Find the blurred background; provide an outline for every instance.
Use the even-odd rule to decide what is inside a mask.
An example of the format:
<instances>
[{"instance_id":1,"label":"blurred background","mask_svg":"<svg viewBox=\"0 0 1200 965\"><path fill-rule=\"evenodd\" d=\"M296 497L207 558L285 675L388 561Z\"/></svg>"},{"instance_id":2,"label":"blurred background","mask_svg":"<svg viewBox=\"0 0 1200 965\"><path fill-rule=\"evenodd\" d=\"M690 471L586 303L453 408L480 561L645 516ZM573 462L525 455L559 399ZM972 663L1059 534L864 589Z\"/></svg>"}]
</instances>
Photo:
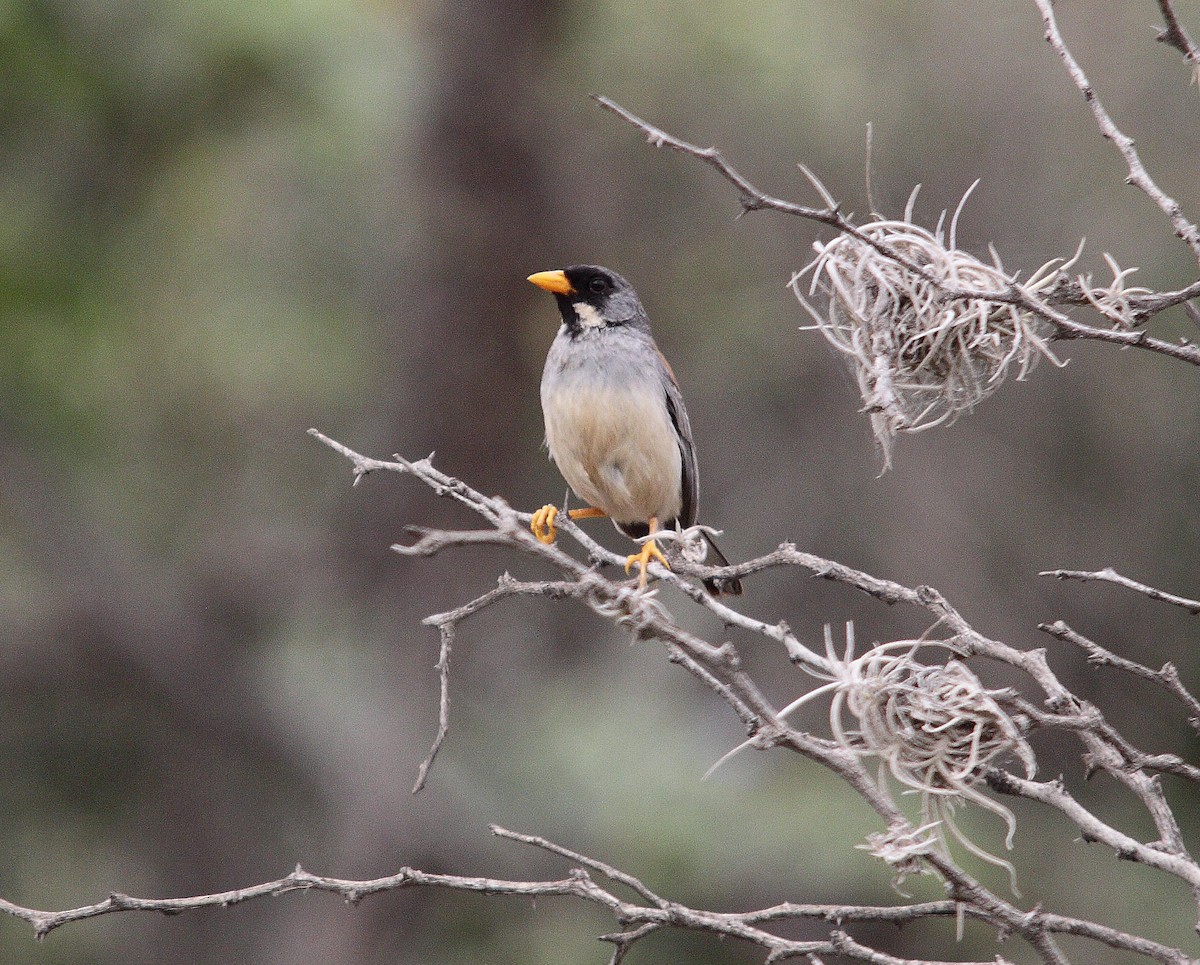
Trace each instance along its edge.
<instances>
[{"instance_id":1,"label":"blurred background","mask_svg":"<svg viewBox=\"0 0 1200 965\"><path fill-rule=\"evenodd\" d=\"M586 96L602 92L676 135L721 148L764 191L816 204L795 163L811 166L849 210L864 211L864 129L874 125L874 190L883 210L897 214L918 181L925 224L981 178L959 226L959 242L1025 273L1089 240L1082 267L1103 275L1106 250L1156 290L1190 284L1197 268L1155 207L1134 188L1047 44L1033 3L608 0L397 0L9 0L0 20L0 896L46 910L99 901L112 890L164 898L229 889L283 876L298 862L318 873L363 879L415 868L500 877L563 876L565 863L489 836L489 822L548 837L637 874L661 894L697 907L738 911L779 901L893 902L888 870L855 846L878 825L865 806L812 764L784 753L746 754L702 783L705 768L743 736L732 714L662 653L561 602L510 601L464 624L454 653L451 735L423 793L408 793L437 724L436 634L419 620L485 592L501 572L545 577L534 563L483 548L412 562L389 551L406 524L474 526L477 521L403 476L371 477L352 490L348 463L303 434L313 425L367 455L420 457L529 511L566 488L542 451L537 382L558 321L552 300L523 281L530 272L593 261L621 270L639 290L686 395L702 466L701 514L734 560L764 553L782 540L905 584L933 583L983 632L1023 648L1050 647L1054 669L1148 750L1197 755L1182 713L1157 691L1094 668L1035 628L1060 617L1109 648L1155 666L1170 658L1196 687L1195 620L1112 586L1049 583L1039 569L1112 565L1134 579L1196 597L1200 390L1196 369L1144 353L1064 343L1065 369L1044 365L950 428L900 440L886 476L848 371L807 323L785 282L809 257L816 226L764 212L740 218L733 189L696 161L656 149ZM584 904L410 891L346 906L329 895L294 896L172 918L123 914L65 927L37 945L28 925L0 918L0 960L47 963L543 963L608 961L611 918ZM1118 124L1134 137L1153 176L1197 218L1198 95L1178 54L1153 41L1159 10L1150 0L1061 0L1062 28ZM1058 817L1018 807L1022 901L1123 926L1198 953L1185 886L1088 846ZM927 621L789 571L749 580L742 607L817 644L824 624L853 620L862 643L919 634ZM955 948L952 922L858 934L897 955L1031 958L971 923ZM1105 777L1084 785L1076 747L1037 739L1043 777L1063 772L1083 799L1148 841L1150 824ZM703 937L661 934L636 948L637 962L751 962L760 953ZM811 686L764 640L733 637L772 697L783 703ZM969 810L962 818L980 845L1003 848L1000 822ZM1166 779L1179 819L1196 844L1197 796ZM726 632L667 592L664 600L714 640ZM1162 337L1197 333L1178 308L1151 326ZM1079 962L1129 960L1067 939ZM1007 887L1002 873L963 858L994 889ZM606 523L588 526L614 549L626 545ZM995 667L977 667L990 685L1012 682ZM1200 10L1179 4L1196 36Z\"/></svg>"}]
</instances>

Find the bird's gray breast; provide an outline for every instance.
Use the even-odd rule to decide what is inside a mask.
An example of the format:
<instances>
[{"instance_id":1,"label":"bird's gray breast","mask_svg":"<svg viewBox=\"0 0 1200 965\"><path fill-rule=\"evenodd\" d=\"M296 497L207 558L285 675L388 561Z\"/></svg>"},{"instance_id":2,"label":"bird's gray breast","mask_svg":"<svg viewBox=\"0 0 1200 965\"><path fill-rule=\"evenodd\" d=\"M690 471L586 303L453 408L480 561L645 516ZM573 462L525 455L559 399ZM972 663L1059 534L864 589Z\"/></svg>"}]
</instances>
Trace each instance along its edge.
<instances>
[{"instance_id":1,"label":"bird's gray breast","mask_svg":"<svg viewBox=\"0 0 1200 965\"><path fill-rule=\"evenodd\" d=\"M663 524L678 517L682 501L682 458L678 439L666 403L666 396L653 342L643 334L620 329L603 329L572 337L563 330L558 334L547 358L541 389L547 444L551 455L570 487L582 500L605 511L617 523L645 522L654 516Z\"/></svg>"}]
</instances>

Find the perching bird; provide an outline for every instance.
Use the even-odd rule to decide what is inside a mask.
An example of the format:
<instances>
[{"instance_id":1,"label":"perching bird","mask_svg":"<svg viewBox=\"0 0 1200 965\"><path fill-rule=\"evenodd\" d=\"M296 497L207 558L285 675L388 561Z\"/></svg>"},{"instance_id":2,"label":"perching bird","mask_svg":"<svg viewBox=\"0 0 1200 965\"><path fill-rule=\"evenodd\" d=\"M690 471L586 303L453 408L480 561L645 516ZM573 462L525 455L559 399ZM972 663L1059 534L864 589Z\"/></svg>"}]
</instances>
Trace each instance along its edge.
<instances>
[{"instance_id":1,"label":"perching bird","mask_svg":"<svg viewBox=\"0 0 1200 965\"><path fill-rule=\"evenodd\" d=\"M555 295L563 323L549 351L540 387L548 451L571 488L589 506L567 512L571 519L608 516L624 534L636 540L674 526L690 527L696 523L699 490L695 449L687 413L672 370L652 339L648 316L632 286L621 275L599 266L584 265L533 274L527 280ZM635 563L641 568L639 587L645 587L650 560L670 566L652 537L626 561L626 573ZM542 543L555 540L557 507L548 504L534 514L531 529ZM710 580L703 585L713 595L742 593L739 579ZM720 566L730 565L707 533L703 534Z\"/></svg>"}]
</instances>

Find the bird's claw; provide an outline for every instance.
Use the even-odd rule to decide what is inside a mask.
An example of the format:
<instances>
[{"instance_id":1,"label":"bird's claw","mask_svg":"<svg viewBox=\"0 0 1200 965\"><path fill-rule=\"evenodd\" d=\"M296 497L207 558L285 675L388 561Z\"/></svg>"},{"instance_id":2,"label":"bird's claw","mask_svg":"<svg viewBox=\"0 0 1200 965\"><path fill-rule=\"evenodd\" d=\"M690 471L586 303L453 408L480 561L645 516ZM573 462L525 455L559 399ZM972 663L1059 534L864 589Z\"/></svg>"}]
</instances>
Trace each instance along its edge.
<instances>
[{"instance_id":1,"label":"bird's claw","mask_svg":"<svg viewBox=\"0 0 1200 965\"><path fill-rule=\"evenodd\" d=\"M625 571L628 575L632 567L636 564L640 567L639 590L644 589L647 582L647 566L652 560L660 563L669 570L671 566L654 540L650 539L642 547L639 553L629 555L626 560Z\"/></svg>"},{"instance_id":2,"label":"bird's claw","mask_svg":"<svg viewBox=\"0 0 1200 965\"><path fill-rule=\"evenodd\" d=\"M541 542L545 544L551 544L555 542L557 534L555 519L558 513L558 508L551 504L547 504L533 514L530 526L533 535Z\"/></svg>"}]
</instances>

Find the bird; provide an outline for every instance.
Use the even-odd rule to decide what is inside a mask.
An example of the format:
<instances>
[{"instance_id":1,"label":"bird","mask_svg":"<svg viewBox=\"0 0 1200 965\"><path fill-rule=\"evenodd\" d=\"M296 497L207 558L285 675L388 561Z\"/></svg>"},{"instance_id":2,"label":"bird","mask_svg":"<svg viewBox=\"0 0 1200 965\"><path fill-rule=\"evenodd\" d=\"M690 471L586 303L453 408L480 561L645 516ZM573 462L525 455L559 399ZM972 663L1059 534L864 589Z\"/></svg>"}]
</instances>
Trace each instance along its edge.
<instances>
[{"instance_id":1,"label":"bird","mask_svg":"<svg viewBox=\"0 0 1200 965\"><path fill-rule=\"evenodd\" d=\"M632 285L617 272L595 265L576 265L527 276L530 282L555 296L562 323L547 355L540 391L546 443L550 456L575 494L588 505L567 511L570 519L607 517L629 538L644 541L639 552L628 556L624 570L640 567L639 590L646 587L648 564L653 560L671 568L653 537L664 529L693 526L697 522L699 487L695 446L687 413L674 373L653 339L648 315ZM532 515L531 531L542 543L555 542L557 507L548 503ZM743 590L738 578L704 580L704 586L711 595L739 595ZM707 531L702 532L719 566L730 565Z\"/></svg>"}]
</instances>

